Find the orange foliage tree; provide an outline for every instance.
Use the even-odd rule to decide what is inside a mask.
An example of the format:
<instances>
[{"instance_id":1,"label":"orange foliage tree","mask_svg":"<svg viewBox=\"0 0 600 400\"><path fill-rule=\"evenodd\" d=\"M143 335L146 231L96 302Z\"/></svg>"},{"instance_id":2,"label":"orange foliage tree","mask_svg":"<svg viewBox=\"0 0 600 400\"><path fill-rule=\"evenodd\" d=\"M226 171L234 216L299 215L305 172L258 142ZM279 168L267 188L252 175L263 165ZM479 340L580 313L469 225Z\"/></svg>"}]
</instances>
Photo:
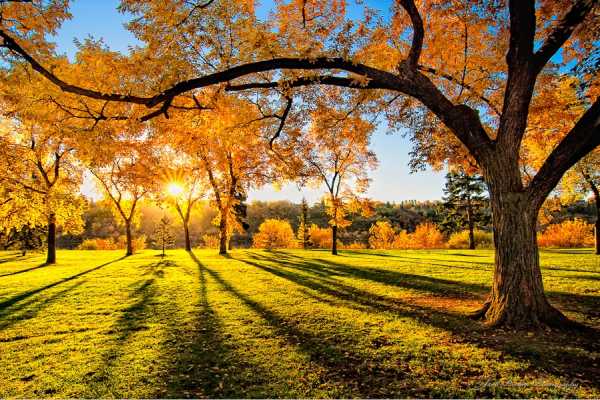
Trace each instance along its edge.
<instances>
[{"instance_id":1,"label":"orange foliage tree","mask_svg":"<svg viewBox=\"0 0 600 400\"><path fill-rule=\"evenodd\" d=\"M370 227L369 232L370 235L368 240L370 248L377 249L389 249L393 248L394 242L396 235L395 231L391 225L388 221L378 221Z\"/></svg>"},{"instance_id":2,"label":"orange foliage tree","mask_svg":"<svg viewBox=\"0 0 600 400\"><path fill-rule=\"evenodd\" d=\"M147 144L136 141L126 141L120 140L111 147L112 151L100 154L92 152L93 158L87 160L87 165L89 170L97 180L102 190L112 205L115 213L123 224L125 231L126 257L134 254L134 246L133 229L138 217L139 203L147 194L151 192L156 181L156 160L147 151Z\"/></svg>"},{"instance_id":3,"label":"orange foliage tree","mask_svg":"<svg viewBox=\"0 0 600 400\"><path fill-rule=\"evenodd\" d=\"M538 235L538 244L543 247L557 247L572 248L590 246L593 242L593 229L592 225L576 219L577 220L568 220L558 224L552 224L547 227L544 232Z\"/></svg>"},{"instance_id":4,"label":"orange foliage tree","mask_svg":"<svg viewBox=\"0 0 600 400\"><path fill-rule=\"evenodd\" d=\"M435 224L429 222L425 222L418 225L413 233L408 233L405 231L401 231L396 237L393 244L393 247L399 249L432 249L445 247L444 237Z\"/></svg>"},{"instance_id":5,"label":"orange foliage tree","mask_svg":"<svg viewBox=\"0 0 600 400\"><path fill-rule=\"evenodd\" d=\"M370 137L374 126L358 117L350 116L341 111L327 105L324 101L319 101L315 110L311 113L310 126L296 137L294 156L298 158L303 166L302 177L312 184L325 184L328 193L325 199L326 211L330 218L329 223L332 235L331 244L332 254L337 254L337 239L338 229L348 227L352 222L346 218L349 213L361 213L367 216L371 211L369 202L357 196L366 191L369 180L367 174L369 169L375 168L377 162L375 154L369 149ZM334 94L333 99L340 98Z\"/></svg>"},{"instance_id":6,"label":"orange foliage tree","mask_svg":"<svg viewBox=\"0 0 600 400\"><path fill-rule=\"evenodd\" d=\"M242 203L250 189L259 187L271 181L272 164L264 141L261 135L260 122L248 122L256 113L251 104L244 100L232 96L224 95L214 97L211 109L195 115L183 112L175 115L169 120L156 122L155 127L162 141L168 141L175 150L182 152L197 162L194 168L198 168L212 192L212 200L219 212L218 221L220 240L218 253L226 255L230 237L235 230L239 231L244 229L240 213Z\"/></svg>"},{"instance_id":7,"label":"orange foliage tree","mask_svg":"<svg viewBox=\"0 0 600 400\"><path fill-rule=\"evenodd\" d=\"M57 229L62 228L63 232L78 233L84 224L81 218L84 202L77 194L82 180L82 171L77 159L76 147L81 135L77 125L64 120L69 117L48 96L48 90L56 89L38 76L30 77L23 69L4 74L1 95L3 124L0 135L3 139L0 154L5 164L0 173L0 184L7 188L12 186L11 204L17 203L15 195L19 192L30 200L28 209L19 211L27 222L47 226L47 251L46 264L56 264L56 241ZM23 86L24 81L28 82L27 86Z\"/></svg>"},{"instance_id":8,"label":"orange foliage tree","mask_svg":"<svg viewBox=\"0 0 600 400\"><path fill-rule=\"evenodd\" d=\"M273 249L276 248L290 248L295 247L296 244L293 230L289 222L285 220L275 219L266 219L259 227L258 232L253 237L253 243L254 247L259 248Z\"/></svg>"},{"instance_id":9,"label":"orange foliage tree","mask_svg":"<svg viewBox=\"0 0 600 400\"><path fill-rule=\"evenodd\" d=\"M315 224L311 224L311 225L308 229L308 233L312 247L323 249L332 248L332 228L324 228L320 227Z\"/></svg>"}]
</instances>

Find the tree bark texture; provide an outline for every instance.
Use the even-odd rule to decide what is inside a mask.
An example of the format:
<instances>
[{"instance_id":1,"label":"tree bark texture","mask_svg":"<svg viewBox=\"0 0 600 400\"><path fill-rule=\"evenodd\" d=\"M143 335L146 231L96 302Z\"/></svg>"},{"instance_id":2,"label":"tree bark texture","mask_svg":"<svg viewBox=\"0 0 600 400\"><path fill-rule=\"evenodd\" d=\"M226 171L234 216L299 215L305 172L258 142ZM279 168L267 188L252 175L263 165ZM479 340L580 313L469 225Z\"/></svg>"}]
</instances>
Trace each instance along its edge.
<instances>
[{"instance_id":1,"label":"tree bark texture","mask_svg":"<svg viewBox=\"0 0 600 400\"><path fill-rule=\"evenodd\" d=\"M48 221L47 244L47 255L46 264L56 264L56 216L54 213L50 213L48 217Z\"/></svg>"},{"instance_id":2,"label":"tree bark texture","mask_svg":"<svg viewBox=\"0 0 600 400\"><path fill-rule=\"evenodd\" d=\"M338 228L335 224L333 227L332 225L332 247L331 249L332 255L336 255L338 254L337 247L337 238Z\"/></svg>"},{"instance_id":3,"label":"tree bark texture","mask_svg":"<svg viewBox=\"0 0 600 400\"><path fill-rule=\"evenodd\" d=\"M492 193L491 202L495 229L494 233L496 246L494 273L491 293L481 310L475 313L476 316L484 317L487 324L491 326L505 326L517 328L536 327L543 325L558 326L568 323L567 319L549 303L545 295L539 262L536 232L537 209L531 209L523 193L509 193Z\"/></svg>"},{"instance_id":4,"label":"tree bark texture","mask_svg":"<svg viewBox=\"0 0 600 400\"><path fill-rule=\"evenodd\" d=\"M220 241L219 246L219 254L223 255L228 253L227 252L227 221L225 216L221 215L219 226Z\"/></svg>"},{"instance_id":5,"label":"tree bark texture","mask_svg":"<svg viewBox=\"0 0 600 400\"><path fill-rule=\"evenodd\" d=\"M189 231L188 221L184 221L184 226L185 246L185 250L189 252L190 250L191 252L191 243Z\"/></svg>"},{"instance_id":6,"label":"tree bark texture","mask_svg":"<svg viewBox=\"0 0 600 400\"><path fill-rule=\"evenodd\" d=\"M133 255L133 248L132 237L131 226L130 222L126 222L126 256L130 256Z\"/></svg>"}]
</instances>

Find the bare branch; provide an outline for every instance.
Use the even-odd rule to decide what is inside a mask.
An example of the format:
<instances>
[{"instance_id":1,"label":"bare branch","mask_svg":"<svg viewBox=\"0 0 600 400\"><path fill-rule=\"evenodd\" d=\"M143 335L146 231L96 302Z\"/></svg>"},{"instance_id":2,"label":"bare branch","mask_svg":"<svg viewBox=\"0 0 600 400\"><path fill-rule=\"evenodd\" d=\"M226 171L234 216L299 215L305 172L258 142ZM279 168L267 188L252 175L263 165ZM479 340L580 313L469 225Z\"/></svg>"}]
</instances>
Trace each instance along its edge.
<instances>
[{"instance_id":1,"label":"bare branch","mask_svg":"<svg viewBox=\"0 0 600 400\"><path fill-rule=\"evenodd\" d=\"M285 123L291 109L293 102L293 98L291 97L287 97L287 103L282 115L277 117L280 121L280 123L276 132L269 142L269 147L272 151L273 149L273 145L274 141L278 138L283 130Z\"/></svg>"},{"instance_id":2,"label":"bare branch","mask_svg":"<svg viewBox=\"0 0 600 400\"><path fill-rule=\"evenodd\" d=\"M211 5L214 1L215 0L208 0L204 3L198 3L192 6L191 10L189 12L186 17L183 18L180 22L175 25L175 27L179 27L187 22L196 12L196 11L204 9Z\"/></svg>"}]
</instances>

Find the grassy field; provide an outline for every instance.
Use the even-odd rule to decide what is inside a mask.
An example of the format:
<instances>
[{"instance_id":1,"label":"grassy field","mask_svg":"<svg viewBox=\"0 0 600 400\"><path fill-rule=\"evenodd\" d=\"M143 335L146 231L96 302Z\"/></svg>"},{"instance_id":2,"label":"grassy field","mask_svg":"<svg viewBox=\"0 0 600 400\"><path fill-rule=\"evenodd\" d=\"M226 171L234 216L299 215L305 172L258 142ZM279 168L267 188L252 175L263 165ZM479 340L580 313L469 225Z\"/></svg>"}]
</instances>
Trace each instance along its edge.
<instances>
[{"instance_id":1,"label":"grassy field","mask_svg":"<svg viewBox=\"0 0 600 400\"><path fill-rule=\"evenodd\" d=\"M541 254L545 286L552 302L572 318L596 329L585 332L567 334L553 331L516 333L486 329L462 315L477 306L490 288L493 254L489 251L343 251L337 258L323 251L233 251L228 258L216 255L214 250L170 251L165 260L157 256L158 252L148 250L127 259L112 251L59 251L59 265L42 267L43 254L20 257L12 253L0 253L0 397L468 397L499 396L522 397L539 396L600 397L600 259L587 250L545 251Z\"/></svg>"}]
</instances>

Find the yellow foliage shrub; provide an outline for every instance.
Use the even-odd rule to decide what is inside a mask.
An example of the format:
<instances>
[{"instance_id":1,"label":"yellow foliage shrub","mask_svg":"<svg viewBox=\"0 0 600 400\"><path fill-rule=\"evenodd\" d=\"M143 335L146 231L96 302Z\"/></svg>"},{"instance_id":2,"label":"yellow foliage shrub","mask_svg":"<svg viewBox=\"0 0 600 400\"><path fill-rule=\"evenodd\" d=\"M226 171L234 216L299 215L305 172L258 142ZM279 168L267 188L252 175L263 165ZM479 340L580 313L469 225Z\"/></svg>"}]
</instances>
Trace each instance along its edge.
<instances>
[{"instance_id":1,"label":"yellow foliage shrub","mask_svg":"<svg viewBox=\"0 0 600 400\"><path fill-rule=\"evenodd\" d=\"M563 221L562 223L549 225L544 232L538 235L538 244L542 247L561 247L568 248L592 246L594 242L593 231L593 225L578 219Z\"/></svg>"},{"instance_id":2,"label":"yellow foliage shrub","mask_svg":"<svg viewBox=\"0 0 600 400\"><path fill-rule=\"evenodd\" d=\"M332 233L331 228L321 228L314 224L309 227L309 237L313 247L318 248L331 248L332 244Z\"/></svg>"},{"instance_id":3,"label":"yellow foliage shrub","mask_svg":"<svg viewBox=\"0 0 600 400\"><path fill-rule=\"evenodd\" d=\"M139 250L142 250L146 248L146 237L145 235L141 235L138 237L136 237L132 239L132 243L133 251L135 252ZM124 235L120 235L116 241L116 245L118 249L125 249L126 247L126 236Z\"/></svg>"},{"instance_id":4,"label":"yellow foliage shrub","mask_svg":"<svg viewBox=\"0 0 600 400\"><path fill-rule=\"evenodd\" d=\"M448 241L448 247L452 249L465 249L469 248L469 230L464 230L459 232L453 233L450 237ZM474 230L474 236L476 248L494 248L493 239L493 235L491 232L487 232L480 230Z\"/></svg>"},{"instance_id":5,"label":"yellow foliage shrub","mask_svg":"<svg viewBox=\"0 0 600 400\"><path fill-rule=\"evenodd\" d=\"M409 249L414 248L413 244L411 241L411 236L412 235L408 234L406 230L401 230L395 237L392 247L395 249Z\"/></svg>"},{"instance_id":6,"label":"yellow foliage shrub","mask_svg":"<svg viewBox=\"0 0 600 400\"><path fill-rule=\"evenodd\" d=\"M415 233L407 233L406 231L402 231L394 238L393 248L402 249L428 249L441 248L445 247L444 237L435 224L428 222L417 225Z\"/></svg>"},{"instance_id":7,"label":"yellow foliage shrub","mask_svg":"<svg viewBox=\"0 0 600 400\"><path fill-rule=\"evenodd\" d=\"M264 248L268 249L279 248L289 248L296 247L295 236L291 226L289 222L285 220L275 219L266 219L259 227L258 231L253 238L253 246L257 248Z\"/></svg>"},{"instance_id":8,"label":"yellow foliage shrub","mask_svg":"<svg viewBox=\"0 0 600 400\"><path fill-rule=\"evenodd\" d=\"M112 238L107 239L96 238L92 239L86 239L79 245L79 249L84 250L113 250L117 249L116 244Z\"/></svg>"},{"instance_id":9,"label":"yellow foliage shrub","mask_svg":"<svg viewBox=\"0 0 600 400\"><path fill-rule=\"evenodd\" d=\"M104 239L99 238L89 239L84 240L79 246L79 249L84 250L109 250L126 249L126 236L121 234L116 241L112 238ZM140 250L146 249L146 237L143 235L133 239L132 243L134 252Z\"/></svg>"},{"instance_id":10,"label":"yellow foliage shrub","mask_svg":"<svg viewBox=\"0 0 600 400\"><path fill-rule=\"evenodd\" d=\"M342 245L341 248L351 250L357 250L366 249L367 247L364 243L356 242L352 242L354 243L346 244Z\"/></svg>"},{"instance_id":11,"label":"yellow foliage shrub","mask_svg":"<svg viewBox=\"0 0 600 400\"><path fill-rule=\"evenodd\" d=\"M378 221L370 227L369 232L369 244L370 248L375 249L389 249L393 248L395 237L395 232L391 224L387 221Z\"/></svg>"},{"instance_id":12,"label":"yellow foliage shrub","mask_svg":"<svg viewBox=\"0 0 600 400\"><path fill-rule=\"evenodd\" d=\"M203 247L206 248L218 248L220 243L220 240L218 235L204 234L202 237Z\"/></svg>"}]
</instances>

